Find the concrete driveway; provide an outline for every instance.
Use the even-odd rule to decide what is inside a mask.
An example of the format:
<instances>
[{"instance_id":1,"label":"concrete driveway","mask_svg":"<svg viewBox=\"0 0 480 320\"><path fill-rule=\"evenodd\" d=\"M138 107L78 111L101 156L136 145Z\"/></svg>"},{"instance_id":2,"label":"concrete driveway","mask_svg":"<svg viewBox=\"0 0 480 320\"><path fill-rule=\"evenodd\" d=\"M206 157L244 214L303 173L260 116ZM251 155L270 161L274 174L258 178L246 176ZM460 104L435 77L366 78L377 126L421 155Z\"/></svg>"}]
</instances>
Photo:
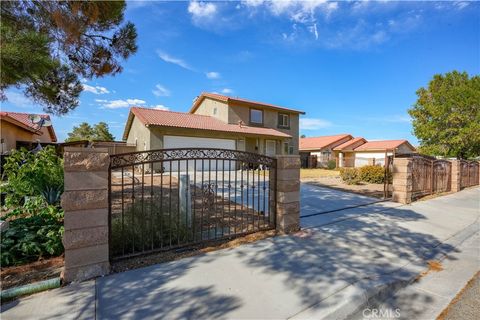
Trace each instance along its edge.
<instances>
[{"instance_id":1,"label":"concrete driveway","mask_svg":"<svg viewBox=\"0 0 480 320\"><path fill-rule=\"evenodd\" d=\"M380 199L343 191L302 183L300 192L301 200L301 215L302 217L348 208L374 203L379 202Z\"/></svg>"}]
</instances>

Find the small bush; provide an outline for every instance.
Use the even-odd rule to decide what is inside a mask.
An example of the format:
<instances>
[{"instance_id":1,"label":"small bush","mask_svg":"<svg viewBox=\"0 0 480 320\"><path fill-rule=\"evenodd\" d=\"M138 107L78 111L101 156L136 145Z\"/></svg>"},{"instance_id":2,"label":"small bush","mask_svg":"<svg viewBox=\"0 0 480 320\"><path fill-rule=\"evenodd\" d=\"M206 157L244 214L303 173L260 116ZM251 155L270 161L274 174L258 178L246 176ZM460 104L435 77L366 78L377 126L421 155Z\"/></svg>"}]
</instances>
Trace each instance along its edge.
<instances>
[{"instance_id":1,"label":"small bush","mask_svg":"<svg viewBox=\"0 0 480 320\"><path fill-rule=\"evenodd\" d=\"M5 216L5 218L14 218L9 221L9 227L1 233L2 242L0 246L1 250L0 257L2 267L22 264L35 261L41 258L61 255L64 250L62 242L62 238L64 230L63 223L63 210L47 204L43 198L39 197L34 197L26 200L24 205L15 209Z\"/></svg>"},{"instance_id":2,"label":"small bush","mask_svg":"<svg viewBox=\"0 0 480 320\"><path fill-rule=\"evenodd\" d=\"M42 150L35 154L24 149L13 151L6 161L3 174L7 177L7 183L2 186L1 191L6 193L6 203L7 207L14 207L20 205L25 197L36 196L42 196L50 204L58 204L60 200L60 196L63 191L64 184L63 177L63 161L56 153L55 148L48 146Z\"/></svg>"},{"instance_id":3,"label":"small bush","mask_svg":"<svg viewBox=\"0 0 480 320\"><path fill-rule=\"evenodd\" d=\"M375 165L367 165L369 166L364 166L359 168L359 177L361 181L369 183L378 184L384 183L384 180L385 170L383 167Z\"/></svg>"},{"instance_id":4,"label":"small bush","mask_svg":"<svg viewBox=\"0 0 480 320\"><path fill-rule=\"evenodd\" d=\"M340 171L340 176L344 182L350 185L355 185L360 183L361 179L360 180L359 170L356 168L341 168Z\"/></svg>"},{"instance_id":5,"label":"small bush","mask_svg":"<svg viewBox=\"0 0 480 320\"><path fill-rule=\"evenodd\" d=\"M334 160L329 160L327 164L327 168L330 170L332 170L336 168L336 161Z\"/></svg>"}]
</instances>

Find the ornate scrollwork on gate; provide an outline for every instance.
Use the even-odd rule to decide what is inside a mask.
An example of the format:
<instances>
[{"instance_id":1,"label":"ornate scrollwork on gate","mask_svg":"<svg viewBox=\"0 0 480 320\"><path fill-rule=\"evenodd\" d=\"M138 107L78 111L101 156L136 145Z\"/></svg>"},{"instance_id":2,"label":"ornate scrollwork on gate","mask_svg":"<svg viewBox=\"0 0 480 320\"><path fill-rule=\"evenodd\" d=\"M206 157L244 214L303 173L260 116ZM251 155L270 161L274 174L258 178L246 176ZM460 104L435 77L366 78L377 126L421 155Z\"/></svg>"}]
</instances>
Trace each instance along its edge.
<instances>
[{"instance_id":1,"label":"ornate scrollwork on gate","mask_svg":"<svg viewBox=\"0 0 480 320\"><path fill-rule=\"evenodd\" d=\"M207 210L208 211L213 210L215 199L215 193L214 189L215 185L214 183L207 183L202 185L202 202L203 208Z\"/></svg>"},{"instance_id":2,"label":"ornate scrollwork on gate","mask_svg":"<svg viewBox=\"0 0 480 320\"><path fill-rule=\"evenodd\" d=\"M179 149L163 149L138 152L113 155L111 157L110 165L111 169L148 163L177 160L210 160L229 160L270 167L276 167L276 159L264 155L253 153L234 150L206 148L183 148Z\"/></svg>"}]
</instances>

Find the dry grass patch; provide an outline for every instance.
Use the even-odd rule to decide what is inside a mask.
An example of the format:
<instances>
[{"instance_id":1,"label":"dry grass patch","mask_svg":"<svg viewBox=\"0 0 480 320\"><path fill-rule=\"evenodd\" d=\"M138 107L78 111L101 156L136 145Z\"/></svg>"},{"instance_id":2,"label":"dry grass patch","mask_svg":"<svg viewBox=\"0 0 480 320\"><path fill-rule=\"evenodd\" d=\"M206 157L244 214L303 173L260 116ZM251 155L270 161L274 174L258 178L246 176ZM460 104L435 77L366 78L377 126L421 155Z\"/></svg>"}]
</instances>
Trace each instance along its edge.
<instances>
[{"instance_id":1,"label":"dry grass patch","mask_svg":"<svg viewBox=\"0 0 480 320\"><path fill-rule=\"evenodd\" d=\"M315 169L301 169L300 172L300 178L303 179L311 179L327 177L338 177L339 175L339 171L335 170L330 170L318 168L313 168Z\"/></svg>"}]
</instances>

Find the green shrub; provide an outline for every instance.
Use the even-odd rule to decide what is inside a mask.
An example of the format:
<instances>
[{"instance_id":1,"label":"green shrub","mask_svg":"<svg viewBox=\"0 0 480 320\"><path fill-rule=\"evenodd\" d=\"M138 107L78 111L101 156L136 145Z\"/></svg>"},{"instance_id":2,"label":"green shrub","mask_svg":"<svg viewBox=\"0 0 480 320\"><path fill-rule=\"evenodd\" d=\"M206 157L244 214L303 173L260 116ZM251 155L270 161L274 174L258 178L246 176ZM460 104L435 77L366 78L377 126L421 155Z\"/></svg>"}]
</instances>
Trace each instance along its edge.
<instances>
[{"instance_id":1,"label":"green shrub","mask_svg":"<svg viewBox=\"0 0 480 320\"><path fill-rule=\"evenodd\" d=\"M361 179L360 180L359 170L356 168L341 168L340 171L340 176L344 182L350 185L355 185L360 183Z\"/></svg>"},{"instance_id":2,"label":"green shrub","mask_svg":"<svg viewBox=\"0 0 480 320\"><path fill-rule=\"evenodd\" d=\"M46 203L43 198L38 197L34 197L26 200L24 205L15 209L5 216L5 218L14 218L9 221L9 227L1 233L2 240L1 245L0 260L3 267L22 264L34 261L42 258L61 255L64 250L62 242L62 238L64 230L63 223L63 210Z\"/></svg>"},{"instance_id":3,"label":"green shrub","mask_svg":"<svg viewBox=\"0 0 480 320\"><path fill-rule=\"evenodd\" d=\"M327 168L330 170L332 170L336 168L336 161L334 160L329 160L327 164Z\"/></svg>"},{"instance_id":4,"label":"green shrub","mask_svg":"<svg viewBox=\"0 0 480 320\"><path fill-rule=\"evenodd\" d=\"M123 216L118 212L112 216L111 227L111 232L112 252L114 255L128 253L138 252L152 247L157 248L174 244L186 242L192 237L192 233L191 229L187 227L184 216L179 216L178 207L176 200L173 201L171 211L169 207L168 197L164 196L162 200L160 197L154 197L152 202L146 199L143 203L140 201L133 204L126 205ZM163 199L163 205L160 209L160 203Z\"/></svg>"},{"instance_id":5,"label":"green shrub","mask_svg":"<svg viewBox=\"0 0 480 320\"><path fill-rule=\"evenodd\" d=\"M13 151L8 157L4 166L4 174L7 178L7 183L2 186L2 192L6 192L6 203L7 207L14 207L20 205L26 196L42 196L50 204L58 204L62 193L64 184L63 177L63 161L56 153L55 148L48 146L42 150L35 154L24 149Z\"/></svg>"},{"instance_id":6,"label":"green shrub","mask_svg":"<svg viewBox=\"0 0 480 320\"><path fill-rule=\"evenodd\" d=\"M368 165L359 168L359 177L361 181L369 183L379 184L384 183L384 180L385 170L382 166L372 165Z\"/></svg>"}]
</instances>

